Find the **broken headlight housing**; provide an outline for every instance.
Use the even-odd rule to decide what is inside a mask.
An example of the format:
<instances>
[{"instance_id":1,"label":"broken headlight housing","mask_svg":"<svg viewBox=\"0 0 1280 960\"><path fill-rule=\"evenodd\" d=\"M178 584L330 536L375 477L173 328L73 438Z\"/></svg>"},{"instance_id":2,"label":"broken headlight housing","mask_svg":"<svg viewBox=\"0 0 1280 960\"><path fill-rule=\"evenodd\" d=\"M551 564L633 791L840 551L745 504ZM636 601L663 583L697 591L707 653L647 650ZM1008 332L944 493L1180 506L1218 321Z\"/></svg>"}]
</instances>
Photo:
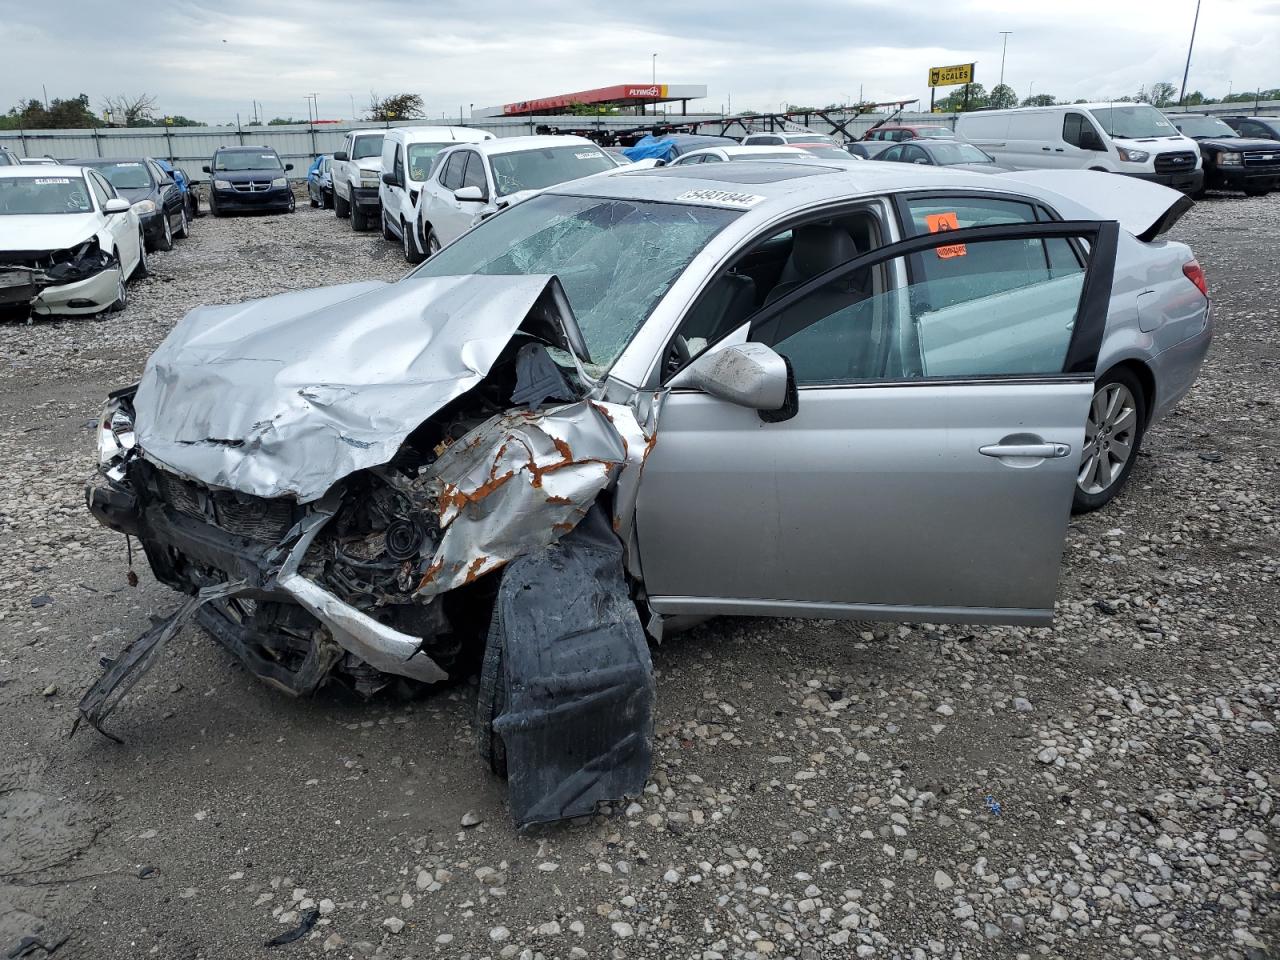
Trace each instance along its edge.
<instances>
[{"instance_id":1,"label":"broken headlight housing","mask_svg":"<svg viewBox=\"0 0 1280 960\"><path fill-rule=\"evenodd\" d=\"M132 407L126 398L117 396L108 399L98 420L97 445L100 466L108 467L135 447L135 439Z\"/></svg>"}]
</instances>

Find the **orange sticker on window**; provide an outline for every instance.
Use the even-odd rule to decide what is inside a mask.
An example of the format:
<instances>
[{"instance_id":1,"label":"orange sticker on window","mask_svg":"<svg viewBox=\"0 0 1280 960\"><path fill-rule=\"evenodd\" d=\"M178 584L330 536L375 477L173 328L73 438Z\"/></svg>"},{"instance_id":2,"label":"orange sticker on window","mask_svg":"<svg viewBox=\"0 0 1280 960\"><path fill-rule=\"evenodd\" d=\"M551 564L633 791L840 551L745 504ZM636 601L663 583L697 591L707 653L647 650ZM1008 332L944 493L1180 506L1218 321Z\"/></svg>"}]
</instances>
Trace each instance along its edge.
<instances>
[{"instance_id":1,"label":"orange sticker on window","mask_svg":"<svg viewBox=\"0 0 1280 960\"><path fill-rule=\"evenodd\" d=\"M950 211L925 216L930 233L936 233L960 229L956 212ZM952 244L937 247L936 251L938 258L945 259L966 256L967 250L965 244Z\"/></svg>"}]
</instances>

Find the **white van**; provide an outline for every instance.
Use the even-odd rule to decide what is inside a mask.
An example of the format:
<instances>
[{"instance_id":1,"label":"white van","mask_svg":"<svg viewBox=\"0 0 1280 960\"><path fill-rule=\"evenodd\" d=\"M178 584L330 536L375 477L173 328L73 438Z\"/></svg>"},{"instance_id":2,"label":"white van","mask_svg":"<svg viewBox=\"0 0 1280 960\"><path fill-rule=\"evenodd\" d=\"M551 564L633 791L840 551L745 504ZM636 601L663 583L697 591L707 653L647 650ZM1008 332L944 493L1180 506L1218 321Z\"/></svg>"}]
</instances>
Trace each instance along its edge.
<instances>
[{"instance_id":1,"label":"white van","mask_svg":"<svg viewBox=\"0 0 1280 960\"><path fill-rule=\"evenodd\" d=\"M405 225L414 223L414 213L419 191L430 174L435 158L442 150L460 143L474 143L495 139L495 135L489 132L456 126L415 126L388 130L383 141L381 158L382 174L379 190L383 235L387 240L404 243L408 252L413 239L405 240Z\"/></svg>"},{"instance_id":2,"label":"white van","mask_svg":"<svg viewBox=\"0 0 1280 960\"><path fill-rule=\"evenodd\" d=\"M1159 183L1190 193L1199 192L1204 177L1197 143L1181 134L1165 116L1149 105L1140 103L1086 103L1017 109L980 111L960 114L956 120L956 134L1016 169L1088 169L1124 174Z\"/></svg>"}]
</instances>

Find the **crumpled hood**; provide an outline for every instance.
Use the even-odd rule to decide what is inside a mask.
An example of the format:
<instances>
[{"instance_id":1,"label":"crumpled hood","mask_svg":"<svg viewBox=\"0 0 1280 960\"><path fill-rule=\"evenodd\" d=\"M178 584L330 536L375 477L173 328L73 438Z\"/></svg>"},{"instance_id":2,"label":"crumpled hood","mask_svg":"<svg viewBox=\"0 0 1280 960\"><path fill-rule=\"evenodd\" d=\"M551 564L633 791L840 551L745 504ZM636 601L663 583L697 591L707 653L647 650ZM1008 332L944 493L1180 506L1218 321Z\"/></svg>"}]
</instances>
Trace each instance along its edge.
<instances>
[{"instance_id":1,"label":"crumpled hood","mask_svg":"<svg viewBox=\"0 0 1280 960\"><path fill-rule=\"evenodd\" d=\"M148 361L134 399L135 436L146 459L208 485L262 497L292 496L303 502L315 500L347 474L388 462L413 430L444 405L477 384L549 287L560 288L552 276L473 276L408 279L391 284L376 281L302 291L236 305L199 307L181 320Z\"/></svg>"},{"instance_id":2,"label":"crumpled hood","mask_svg":"<svg viewBox=\"0 0 1280 960\"><path fill-rule=\"evenodd\" d=\"M95 235L98 229L98 223L93 213L79 214L15 215L0 218L0 251L49 251L73 248Z\"/></svg>"}]
</instances>

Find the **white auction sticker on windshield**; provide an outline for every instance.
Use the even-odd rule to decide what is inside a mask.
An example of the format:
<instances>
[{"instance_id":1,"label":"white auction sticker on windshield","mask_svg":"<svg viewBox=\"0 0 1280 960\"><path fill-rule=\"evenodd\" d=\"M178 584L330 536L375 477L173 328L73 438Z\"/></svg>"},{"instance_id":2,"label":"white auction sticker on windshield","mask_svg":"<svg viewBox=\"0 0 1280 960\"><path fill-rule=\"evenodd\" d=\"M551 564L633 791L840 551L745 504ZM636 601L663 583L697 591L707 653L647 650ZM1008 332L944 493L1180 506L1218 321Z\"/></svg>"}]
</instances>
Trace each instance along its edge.
<instances>
[{"instance_id":1,"label":"white auction sticker on windshield","mask_svg":"<svg viewBox=\"0 0 1280 960\"><path fill-rule=\"evenodd\" d=\"M765 200L764 196L724 190L708 189L695 189L676 196L676 201L709 203L746 208L751 207Z\"/></svg>"},{"instance_id":2,"label":"white auction sticker on windshield","mask_svg":"<svg viewBox=\"0 0 1280 960\"><path fill-rule=\"evenodd\" d=\"M60 184L64 185L72 183L69 178L37 178L34 182L38 185L43 185Z\"/></svg>"},{"instance_id":3,"label":"white auction sticker on windshield","mask_svg":"<svg viewBox=\"0 0 1280 960\"><path fill-rule=\"evenodd\" d=\"M601 158L602 154L598 152L585 152L575 153L575 158L581 160Z\"/></svg>"}]
</instances>

